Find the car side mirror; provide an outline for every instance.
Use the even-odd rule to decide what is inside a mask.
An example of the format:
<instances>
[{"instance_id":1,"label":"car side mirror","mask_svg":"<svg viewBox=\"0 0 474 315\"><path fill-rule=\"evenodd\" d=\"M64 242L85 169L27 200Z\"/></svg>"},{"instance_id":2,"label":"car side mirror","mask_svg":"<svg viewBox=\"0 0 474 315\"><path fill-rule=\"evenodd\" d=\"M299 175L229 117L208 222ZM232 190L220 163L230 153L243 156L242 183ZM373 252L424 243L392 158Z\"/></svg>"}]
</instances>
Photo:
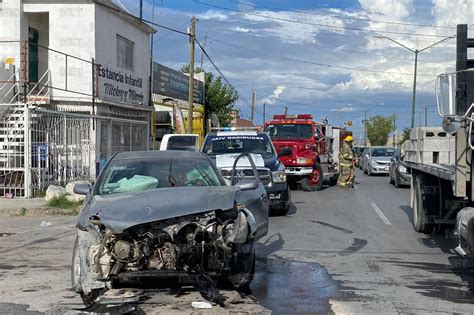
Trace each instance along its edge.
<instances>
[{"instance_id":1,"label":"car side mirror","mask_svg":"<svg viewBox=\"0 0 474 315\"><path fill-rule=\"evenodd\" d=\"M251 181L249 182L248 182L236 184L236 188L237 187L242 191L250 190L254 190L257 189L259 185L257 181Z\"/></svg>"},{"instance_id":2,"label":"car side mirror","mask_svg":"<svg viewBox=\"0 0 474 315\"><path fill-rule=\"evenodd\" d=\"M292 156L291 155L291 149L287 148L283 148L278 155L278 157Z\"/></svg>"},{"instance_id":3,"label":"car side mirror","mask_svg":"<svg viewBox=\"0 0 474 315\"><path fill-rule=\"evenodd\" d=\"M91 184L89 183L78 183L74 185L73 190L74 193L80 195L86 195L90 192L91 188Z\"/></svg>"}]
</instances>

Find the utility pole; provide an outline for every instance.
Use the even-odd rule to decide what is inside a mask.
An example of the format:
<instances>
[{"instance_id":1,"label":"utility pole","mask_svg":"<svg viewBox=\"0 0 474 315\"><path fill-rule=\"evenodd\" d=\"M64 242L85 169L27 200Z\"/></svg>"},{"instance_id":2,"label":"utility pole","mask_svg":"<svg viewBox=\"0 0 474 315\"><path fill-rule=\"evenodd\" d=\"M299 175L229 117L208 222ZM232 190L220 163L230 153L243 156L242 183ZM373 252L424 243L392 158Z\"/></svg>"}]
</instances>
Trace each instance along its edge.
<instances>
[{"instance_id":1,"label":"utility pole","mask_svg":"<svg viewBox=\"0 0 474 315\"><path fill-rule=\"evenodd\" d=\"M414 128L415 120L415 116L416 98L416 86L417 68L417 60L419 51L417 50L414 51L415 55L414 72L413 90L412 99L412 109L411 124L411 128Z\"/></svg>"},{"instance_id":2,"label":"utility pole","mask_svg":"<svg viewBox=\"0 0 474 315\"><path fill-rule=\"evenodd\" d=\"M284 109L284 115L286 116L288 113L288 109L286 106Z\"/></svg>"},{"instance_id":3,"label":"utility pole","mask_svg":"<svg viewBox=\"0 0 474 315\"><path fill-rule=\"evenodd\" d=\"M364 110L364 146L367 147L367 110Z\"/></svg>"},{"instance_id":4,"label":"utility pole","mask_svg":"<svg viewBox=\"0 0 474 315\"><path fill-rule=\"evenodd\" d=\"M140 0L140 7L139 11L140 9L140 13L139 17L140 15L140 20L142 20L143 16L143 0Z\"/></svg>"},{"instance_id":5,"label":"utility pole","mask_svg":"<svg viewBox=\"0 0 474 315\"><path fill-rule=\"evenodd\" d=\"M191 20L191 27L189 32L190 48L190 54L189 77L189 81L188 110L188 132L193 134L193 113L194 91L194 66L195 44L195 30L196 18L193 16Z\"/></svg>"},{"instance_id":6,"label":"utility pole","mask_svg":"<svg viewBox=\"0 0 474 315\"><path fill-rule=\"evenodd\" d=\"M263 103L263 115L262 122L262 126L265 126L265 103Z\"/></svg>"},{"instance_id":7,"label":"utility pole","mask_svg":"<svg viewBox=\"0 0 474 315\"><path fill-rule=\"evenodd\" d=\"M395 139L396 123L396 116L394 113L393 118L393 129L394 127L393 132L393 147L396 147Z\"/></svg>"},{"instance_id":8,"label":"utility pole","mask_svg":"<svg viewBox=\"0 0 474 315\"><path fill-rule=\"evenodd\" d=\"M426 106L424 107L425 117L425 127L427 127L428 123L428 110L427 112L428 106Z\"/></svg>"},{"instance_id":9,"label":"utility pole","mask_svg":"<svg viewBox=\"0 0 474 315\"><path fill-rule=\"evenodd\" d=\"M254 120L254 116L256 101L256 92L254 91L252 91L252 98L251 111L250 120L252 123L253 125Z\"/></svg>"}]
</instances>

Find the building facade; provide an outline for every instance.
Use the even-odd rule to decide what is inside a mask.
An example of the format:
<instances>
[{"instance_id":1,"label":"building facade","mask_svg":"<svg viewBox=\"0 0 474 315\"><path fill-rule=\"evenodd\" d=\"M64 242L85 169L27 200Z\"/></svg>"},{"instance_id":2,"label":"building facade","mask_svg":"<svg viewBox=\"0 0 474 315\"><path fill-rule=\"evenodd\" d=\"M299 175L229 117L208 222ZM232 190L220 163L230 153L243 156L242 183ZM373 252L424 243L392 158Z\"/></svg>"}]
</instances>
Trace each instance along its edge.
<instances>
[{"instance_id":1,"label":"building facade","mask_svg":"<svg viewBox=\"0 0 474 315\"><path fill-rule=\"evenodd\" d=\"M155 30L115 5L109 0L2 0L0 4L0 83L0 112L2 123L0 130L0 193L10 192L19 196L31 196L51 183L62 183L76 179L86 179L93 180L109 157L117 152L148 149L150 142L150 119L153 107L150 101L151 71L150 36Z\"/></svg>"}]
</instances>

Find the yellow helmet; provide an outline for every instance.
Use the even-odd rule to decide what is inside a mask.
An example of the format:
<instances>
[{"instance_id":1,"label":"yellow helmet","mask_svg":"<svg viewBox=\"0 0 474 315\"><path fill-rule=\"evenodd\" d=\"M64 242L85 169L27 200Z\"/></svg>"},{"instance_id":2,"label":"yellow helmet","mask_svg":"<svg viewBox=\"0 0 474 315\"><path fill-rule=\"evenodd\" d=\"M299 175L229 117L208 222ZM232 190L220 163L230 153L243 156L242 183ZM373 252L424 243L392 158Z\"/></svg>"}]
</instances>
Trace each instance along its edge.
<instances>
[{"instance_id":1,"label":"yellow helmet","mask_svg":"<svg viewBox=\"0 0 474 315\"><path fill-rule=\"evenodd\" d=\"M353 137L350 135L349 135L345 137L344 140L346 142L352 142L353 141Z\"/></svg>"}]
</instances>

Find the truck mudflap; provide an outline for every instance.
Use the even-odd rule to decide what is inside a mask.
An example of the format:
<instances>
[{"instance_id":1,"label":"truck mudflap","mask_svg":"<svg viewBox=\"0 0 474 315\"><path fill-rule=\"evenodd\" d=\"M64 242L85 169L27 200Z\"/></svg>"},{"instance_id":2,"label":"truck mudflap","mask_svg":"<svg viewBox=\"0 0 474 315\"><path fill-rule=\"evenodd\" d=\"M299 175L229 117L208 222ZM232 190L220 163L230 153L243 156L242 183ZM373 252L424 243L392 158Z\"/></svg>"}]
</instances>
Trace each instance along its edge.
<instances>
[{"instance_id":1,"label":"truck mudflap","mask_svg":"<svg viewBox=\"0 0 474 315\"><path fill-rule=\"evenodd\" d=\"M455 232L459 240L459 244L455 249L457 253L463 256L473 255L474 239L474 208L468 207L458 212L456 221L456 225Z\"/></svg>"}]
</instances>

